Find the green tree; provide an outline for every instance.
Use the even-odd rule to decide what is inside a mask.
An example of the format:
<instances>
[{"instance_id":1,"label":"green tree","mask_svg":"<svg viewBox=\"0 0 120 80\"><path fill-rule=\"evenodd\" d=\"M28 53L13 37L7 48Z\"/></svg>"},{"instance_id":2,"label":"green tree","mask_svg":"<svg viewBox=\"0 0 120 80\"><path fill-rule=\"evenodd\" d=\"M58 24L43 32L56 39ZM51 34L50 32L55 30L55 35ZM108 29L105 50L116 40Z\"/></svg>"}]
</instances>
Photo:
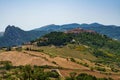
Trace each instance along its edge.
<instances>
[{"instance_id":1,"label":"green tree","mask_svg":"<svg viewBox=\"0 0 120 80\"><path fill-rule=\"evenodd\" d=\"M10 70L12 68L12 64L8 62L7 61L4 65L4 66L6 70Z\"/></svg>"}]
</instances>

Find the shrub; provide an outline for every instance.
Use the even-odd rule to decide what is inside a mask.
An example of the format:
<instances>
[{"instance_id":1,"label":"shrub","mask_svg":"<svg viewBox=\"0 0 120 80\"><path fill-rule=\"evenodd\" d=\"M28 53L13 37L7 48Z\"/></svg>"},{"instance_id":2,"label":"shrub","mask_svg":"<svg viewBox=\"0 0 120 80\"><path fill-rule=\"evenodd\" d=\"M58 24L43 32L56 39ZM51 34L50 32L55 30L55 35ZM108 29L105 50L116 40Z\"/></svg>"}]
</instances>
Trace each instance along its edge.
<instances>
[{"instance_id":1,"label":"shrub","mask_svg":"<svg viewBox=\"0 0 120 80\"><path fill-rule=\"evenodd\" d=\"M77 61L73 58L71 58L69 59L73 62L75 62Z\"/></svg>"},{"instance_id":2,"label":"shrub","mask_svg":"<svg viewBox=\"0 0 120 80\"><path fill-rule=\"evenodd\" d=\"M28 48L28 47L24 50L31 51L40 52L44 52L43 51L42 49L36 49Z\"/></svg>"},{"instance_id":3,"label":"shrub","mask_svg":"<svg viewBox=\"0 0 120 80\"><path fill-rule=\"evenodd\" d=\"M88 67L90 66L86 63L82 65L84 65L84 66Z\"/></svg>"},{"instance_id":4,"label":"shrub","mask_svg":"<svg viewBox=\"0 0 120 80\"><path fill-rule=\"evenodd\" d=\"M22 47L17 47L16 50L18 51L22 51Z\"/></svg>"},{"instance_id":5,"label":"shrub","mask_svg":"<svg viewBox=\"0 0 120 80\"><path fill-rule=\"evenodd\" d=\"M89 69L92 71L94 71L94 68L92 67Z\"/></svg>"},{"instance_id":6,"label":"shrub","mask_svg":"<svg viewBox=\"0 0 120 80\"><path fill-rule=\"evenodd\" d=\"M96 67L95 66L96 70L106 72L106 69L101 67Z\"/></svg>"},{"instance_id":7,"label":"shrub","mask_svg":"<svg viewBox=\"0 0 120 80\"><path fill-rule=\"evenodd\" d=\"M71 72L70 75L71 79L74 80L76 77L77 73L75 72Z\"/></svg>"},{"instance_id":8,"label":"shrub","mask_svg":"<svg viewBox=\"0 0 120 80\"><path fill-rule=\"evenodd\" d=\"M57 71L50 71L52 72L47 72L47 75L50 77L54 78L58 78L59 77L59 73L58 75Z\"/></svg>"},{"instance_id":9,"label":"shrub","mask_svg":"<svg viewBox=\"0 0 120 80\"><path fill-rule=\"evenodd\" d=\"M12 64L7 62L7 63L4 64L4 68L7 70L10 70L12 68Z\"/></svg>"},{"instance_id":10,"label":"shrub","mask_svg":"<svg viewBox=\"0 0 120 80\"><path fill-rule=\"evenodd\" d=\"M97 78L95 76L89 75L85 73L81 73L83 74L79 74L76 78L76 80L97 80Z\"/></svg>"},{"instance_id":11,"label":"shrub","mask_svg":"<svg viewBox=\"0 0 120 80\"><path fill-rule=\"evenodd\" d=\"M11 47L7 47L6 51L11 51L13 49Z\"/></svg>"},{"instance_id":12,"label":"shrub","mask_svg":"<svg viewBox=\"0 0 120 80\"><path fill-rule=\"evenodd\" d=\"M52 61L53 64L58 64L54 61Z\"/></svg>"},{"instance_id":13,"label":"shrub","mask_svg":"<svg viewBox=\"0 0 120 80\"><path fill-rule=\"evenodd\" d=\"M112 68L110 69L114 72L119 72L119 70L114 68Z\"/></svg>"},{"instance_id":14,"label":"shrub","mask_svg":"<svg viewBox=\"0 0 120 80\"><path fill-rule=\"evenodd\" d=\"M27 47L25 50L29 51L31 49Z\"/></svg>"},{"instance_id":15,"label":"shrub","mask_svg":"<svg viewBox=\"0 0 120 80\"><path fill-rule=\"evenodd\" d=\"M8 63L12 64L11 63L11 61L0 61L0 65L4 65Z\"/></svg>"}]
</instances>

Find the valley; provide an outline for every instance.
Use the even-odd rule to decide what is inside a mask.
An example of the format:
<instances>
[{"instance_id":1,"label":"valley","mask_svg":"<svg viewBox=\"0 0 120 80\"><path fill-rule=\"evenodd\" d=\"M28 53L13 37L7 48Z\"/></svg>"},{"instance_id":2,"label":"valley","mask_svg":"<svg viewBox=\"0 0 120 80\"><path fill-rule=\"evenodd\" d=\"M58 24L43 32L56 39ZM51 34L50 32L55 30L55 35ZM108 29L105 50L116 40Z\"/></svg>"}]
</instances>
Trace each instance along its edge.
<instances>
[{"instance_id":1,"label":"valley","mask_svg":"<svg viewBox=\"0 0 120 80\"><path fill-rule=\"evenodd\" d=\"M120 80L120 8L120 0L0 0L0 80Z\"/></svg>"},{"instance_id":2,"label":"valley","mask_svg":"<svg viewBox=\"0 0 120 80\"><path fill-rule=\"evenodd\" d=\"M119 52L120 48L120 42L116 40L114 40L110 38L105 35L102 35L94 31L90 30L85 30L80 28L76 28L76 29L69 30L64 32L51 32L41 37L26 43L20 46L4 47L3 46L0 50L0 73L1 79L6 80L7 78L10 79L20 79L20 77L17 77L23 74L28 75L28 79L36 79L36 78L31 76L35 75L34 70L37 70L38 76L40 76L39 71L42 71L37 69L43 69L42 73L46 74L46 78L52 80L56 79L55 80L59 78L61 80L67 80L70 78L72 78L71 75L74 75L74 78L78 78L82 76L83 75L89 77L94 78L97 80L119 80L120 78L120 56ZM28 69L26 68L30 68L30 70L34 72L30 74L22 72L21 69L26 70ZM50 74L53 75L53 73L58 77L52 76L51 78ZM16 71L18 75L14 74L10 74L12 73L16 73L13 71ZM23 78L27 79L27 77L21 76Z\"/></svg>"}]
</instances>

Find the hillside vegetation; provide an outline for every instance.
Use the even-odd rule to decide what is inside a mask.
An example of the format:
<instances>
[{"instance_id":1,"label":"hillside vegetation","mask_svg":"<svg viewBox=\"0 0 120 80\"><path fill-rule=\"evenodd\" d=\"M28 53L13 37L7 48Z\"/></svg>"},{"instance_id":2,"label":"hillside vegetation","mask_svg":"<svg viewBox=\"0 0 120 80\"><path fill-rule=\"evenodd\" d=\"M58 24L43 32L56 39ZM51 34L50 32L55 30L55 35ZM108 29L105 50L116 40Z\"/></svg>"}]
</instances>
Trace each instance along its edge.
<instances>
[{"instance_id":1,"label":"hillside vegetation","mask_svg":"<svg viewBox=\"0 0 120 80\"><path fill-rule=\"evenodd\" d=\"M82 44L96 49L100 49L109 50L111 53L118 54L120 53L120 43L119 41L111 40L113 39L106 37L108 36L98 34L96 33L86 33L86 32L78 34L66 34L62 32L51 32L51 33L46 35L41 38L36 40L37 41L37 45L39 46L43 46L52 45L59 46L66 45L68 43L72 43L81 45Z\"/></svg>"},{"instance_id":2,"label":"hillside vegetation","mask_svg":"<svg viewBox=\"0 0 120 80\"><path fill-rule=\"evenodd\" d=\"M70 33L68 32L52 32L41 37L29 43L22 46L3 48L0 49L0 79L5 80L55 80L111 80L116 79L114 80L119 80L120 72L120 42L112 39L104 35L101 35L93 31L80 30L80 32L78 29L78 32L70 31Z\"/></svg>"},{"instance_id":3,"label":"hillside vegetation","mask_svg":"<svg viewBox=\"0 0 120 80\"><path fill-rule=\"evenodd\" d=\"M120 66L120 42L112 39L104 35L101 35L97 33L90 33L86 32L78 34L67 33L59 32L52 32L48 34L39 39L38 39L34 42L37 42L37 46L48 46L53 45L61 47L63 47L64 50L63 50L59 48L56 48L61 50L58 51L60 52L56 51L55 50L57 49L53 49L52 48L53 53L51 54L57 53L57 52L59 53L63 51L63 55L67 55L67 53L69 53L68 56L70 53L71 52L76 51L81 51L81 53L87 53L91 55L92 55L97 58L96 62L98 62L106 64L110 64L112 63L118 66L119 68ZM70 46L68 47L74 49L70 51L66 49L67 50L64 49L66 47L63 46ZM51 48L48 47L47 51L50 51L51 49ZM46 51L45 48L44 50ZM80 54L79 52L77 53Z\"/></svg>"}]
</instances>

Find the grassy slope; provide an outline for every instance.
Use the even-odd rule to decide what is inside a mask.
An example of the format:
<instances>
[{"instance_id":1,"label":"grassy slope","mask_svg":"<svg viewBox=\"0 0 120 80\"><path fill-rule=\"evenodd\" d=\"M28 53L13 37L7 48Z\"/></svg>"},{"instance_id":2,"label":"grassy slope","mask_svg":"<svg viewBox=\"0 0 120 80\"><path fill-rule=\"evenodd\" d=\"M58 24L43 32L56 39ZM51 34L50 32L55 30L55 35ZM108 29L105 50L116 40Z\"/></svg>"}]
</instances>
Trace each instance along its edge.
<instances>
[{"instance_id":1,"label":"grassy slope","mask_svg":"<svg viewBox=\"0 0 120 80\"><path fill-rule=\"evenodd\" d=\"M24 66L25 64L40 65L44 63L45 64L49 64L56 65L52 63L53 61L57 63L58 65L63 67L66 68L73 68L70 70L65 70L67 69L60 70L61 74L64 76L66 76L71 72L84 73L82 72L87 73L93 75L97 77L113 77L114 79L118 79L119 73L116 74L118 75L112 75L115 74L110 71L104 72L103 73L105 74L98 73L100 72L95 70L95 72L90 70L91 65L92 66L94 67L96 66L93 61L92 63L89 59L94 58L91 60L96 60L95 56L94 56L89 52L88 48L83 49L83 46L81 50L81 48L77 46L74 48L75 45L71 44L69 44L69 45L61 47L49 46L36 47L32 45L33 46L24 46L24 48L29 47L32 49L36 49L39 50L43 49L44 50L43 52L31 51L24 51L24 50L21 52L12 51L8 52L2 52L0 55L1 55L1 59L4 60L9 60L13 61L13 65L15 62L15 64L22 65L24 62ZM78 64L75 62L67 61L66 57L73 57L76 61L80 61L82 63L84 63L82 64ZM82 66L85 62L86 63L90 66L88 67L82 67ZM107 69L108 67L104 65L100 66L98 67L103 67L103 66ZM108 74L109 73L113 73L110 75L106 75L106 73ZM61 56L64 58L59 57L55 57L57 56ZM52 57L50 57L47 55L45 54L48 54ZM80 69L76 71L77 68ZM75 54L77 55L74 55ZM17 58L14 58L15 57ZM17 61L19 62L16 62Z\"/></svg>"},{"instance_id":2,"label":"grassy slope","mask_svg":"<svg viewBox=\"0 0 120 80\"><path fill-rule=\"evenodd\" d=\"M83 58L81 59L86 59L91 60L96 62L94 63L100 63L101 65L101 63L108 66L112 68L120 68L120 42L118 41L113 40L108 37L107 36L96 33L88 33L84 32L86 33L74 34L67 34L60 32L52 32L35 41L36 43L37 41L37 46L41 47L41 49L43 49L45 53L47 53L53 56L59 55L65 57L71 57L80 59ZM55 47L50 45L55 45L60 47ZM72 40L75 40L73 44L72 41ZM71 43L72 43L72 45L68 45ZM67 47L66 45L67 43Z\"/></svg>"},{"instance_id":3,"label":"grassy slope","mask_svg":"<svg viewBox=\"0 0 120 80\"><path fill-rule=\"evenodd\" d=\"M82 59L95 60L96 59L95 56L91 55L89 51L87 49L83 51L81 50L72 49L69 47L74 45L68 45L66 46L61 47L49 46L43 46L39 48L45 51L44 52L54 56L59 56L57 55L64 57L71 57L75 58Z\"/></svg>"}]
</instances>

